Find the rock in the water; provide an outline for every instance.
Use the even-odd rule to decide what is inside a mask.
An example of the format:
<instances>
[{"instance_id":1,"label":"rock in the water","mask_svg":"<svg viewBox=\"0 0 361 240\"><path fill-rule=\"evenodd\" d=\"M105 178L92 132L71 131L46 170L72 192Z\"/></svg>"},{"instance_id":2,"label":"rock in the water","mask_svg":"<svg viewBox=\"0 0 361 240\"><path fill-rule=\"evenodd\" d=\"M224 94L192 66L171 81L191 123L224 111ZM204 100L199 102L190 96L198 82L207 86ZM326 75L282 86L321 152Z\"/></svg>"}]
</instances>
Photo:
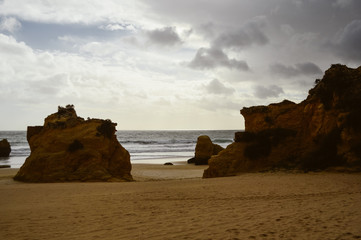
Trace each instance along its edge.
<instances>
[{"instance_id":1,"label":"rock in the water","mask_svg":"<svg viewBox=\"0 0 361 240\"><path fill-rule=\"evenodd\" d=\"M197 165L206 165L208 164L208 160L210 159L212 155L217 155L221 150L222 152L223 148L217 144L213 144L209 136L203 135L198 137L197 142L195 149L195 157L188 160L187 162L190 163L194 163Z\"/></svg>"},{"instance_id":2,"label":"rock in the water","mask_svg":"<svg viewBox=\"0 0 361 240\"><path fill-rule=\"evenodd\" d=\"M341 65L332 65L330 69L326 71L322 80L317 80L314 88L310 90L307 99L298 104L286 100L280 103L246 108L242 108L241 113L245 119L245 132L235 133L235 142L229 146L223 151L209 160L209 168L205 170L203 177L216 177L234 175L241 172L261 171L279 168L308 170L323 170L337 167L353 171L361 171L361 67L354 69Z\"/></svg>"},{"instance_id":3,"label":"rock in the water","mask_svg":"<svg viewBox=\"0 0 361 240\"><path fill-rule=\"evenodd\" d=\"M6 140L8 139L4 139L0 141L0 157L9 157L11 151L11 147L8 141Z\"/></svg>"},{"instance_id":4,"label":"rock in the water","mask_svg":"<svg viewBox=\"0 0 361 240\"><path fill-rule=\"evenodd\" d=\"M174 165L174 164L170 162L166 162L166 163L163 164L165 165Z\"/></svg>"},{"instance_id":5,"label":"rock in the water","mask_svg":"<svg viewBox=\"0 0 361 240\"><path fill-rule=\"evenodd\" d=\"M118 141L115 134L115 128L116 124L108 120L93 119L85 120L77 116L72 104L65 108L59 107L58 112L48 116L45 120L44 126L28 127L27 136L31 151L30 155L27 159L14 178L15 180L29 182L52 182L75 181L132 181L131 170L130 156L127 150L122 147Z\"/></svg>"}]
</instances>

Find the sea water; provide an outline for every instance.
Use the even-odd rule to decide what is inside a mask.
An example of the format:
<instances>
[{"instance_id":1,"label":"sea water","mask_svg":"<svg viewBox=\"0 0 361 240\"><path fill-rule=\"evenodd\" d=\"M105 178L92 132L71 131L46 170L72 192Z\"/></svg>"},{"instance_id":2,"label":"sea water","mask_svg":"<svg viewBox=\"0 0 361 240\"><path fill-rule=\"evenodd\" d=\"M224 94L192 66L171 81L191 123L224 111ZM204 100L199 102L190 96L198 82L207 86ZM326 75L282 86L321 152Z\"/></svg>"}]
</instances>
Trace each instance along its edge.
<instances>
[{"instance_id":1,"label":"sea water","mask_svg":"<svg viewBox=\"0 0 361 240\"><path fill-rule=\"evenodd\" d=\"M140 163L163 164L166 162L171 162L175 164L183 163L194 156L194 151L198 136L203 135L208 135L211 139L213 143L218 144L225 147L233 142L234 134L237 130L192 130L146 131L124 131L120 130L116 132L118 140L123 147L129 151L132 163ZM0 158L0 165L9 165L13 168L20 168L30 154L30 149L26 137L26 131L0 131L0 140L6 138L9 142L11 146L11 150L10 157L6 158Z\"/></svg>"}]
</instances>

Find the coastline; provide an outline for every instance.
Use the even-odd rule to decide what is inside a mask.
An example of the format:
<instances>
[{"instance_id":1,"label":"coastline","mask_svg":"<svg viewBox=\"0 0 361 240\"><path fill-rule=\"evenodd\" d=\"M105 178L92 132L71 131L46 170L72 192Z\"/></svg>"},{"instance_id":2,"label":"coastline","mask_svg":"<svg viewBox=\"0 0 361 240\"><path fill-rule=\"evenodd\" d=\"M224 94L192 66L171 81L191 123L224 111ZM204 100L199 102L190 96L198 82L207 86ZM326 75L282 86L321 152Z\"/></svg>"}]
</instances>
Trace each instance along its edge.
<instances>
[{"instance_id":1,"label":"coastline","mask_svg":"<svg viewBox=\"0 0 361 240\"><path fill-rule=\"evenodd\" d=\"M204 165L196 166L192 164L187 164L183 160L182 162L174 165L151 164L141 163L133 163L131 172L133 177L136 182L155 181L170 180L174 180L202 178L203 172L208 166ZM12 181L12 179L16 174L19 168L2 168L0 171L0 180ZM20 183L15 181L14 181L14 183Z\"/></svg>"},{"instance_id":2,"label":"coastline","mask_svg":"<svg viewBox=\"0 0 361 240\"><path fill-rule=\"evenodd\" d=\"M0 239L142 239L315 239L350 239L361 238L361 191L360 186L361 174L329 173L324 172L314 173L287 173L283 172L263 173L248 173L232 177L203 179L198 175L205 166L177 165L173 166L134 164L132 173L137 182L108 183L104 182L46 183L34 184L15 182L10 178L16 173L16 169L0 169L0 216Z\"/></svg>"}]
</instances>

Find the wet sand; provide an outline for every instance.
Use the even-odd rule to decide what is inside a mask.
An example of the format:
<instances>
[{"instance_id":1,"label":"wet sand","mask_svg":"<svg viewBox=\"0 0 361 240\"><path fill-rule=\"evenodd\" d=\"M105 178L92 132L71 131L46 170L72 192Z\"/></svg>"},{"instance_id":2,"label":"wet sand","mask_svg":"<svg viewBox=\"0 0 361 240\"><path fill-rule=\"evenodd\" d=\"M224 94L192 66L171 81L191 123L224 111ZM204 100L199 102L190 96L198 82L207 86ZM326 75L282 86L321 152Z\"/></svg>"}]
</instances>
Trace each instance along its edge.
<instances>
[{"instance_id":1,"label":"wet sand","mask_svg":"<svg viewBox=\"0 0 361 240\"><path fill-rule=\"evenodd\" d=\"M122 183L52 183L32 184L15 182L10 178L16 173L17 169L0 169L0 239L157 239L356 239L361 238L361 174L321 173L251 173L233 177L209 179L201 179L204 166L182 165L167 166L134 164L132 173L136 182Z\"/></svg>"}]
</instances>

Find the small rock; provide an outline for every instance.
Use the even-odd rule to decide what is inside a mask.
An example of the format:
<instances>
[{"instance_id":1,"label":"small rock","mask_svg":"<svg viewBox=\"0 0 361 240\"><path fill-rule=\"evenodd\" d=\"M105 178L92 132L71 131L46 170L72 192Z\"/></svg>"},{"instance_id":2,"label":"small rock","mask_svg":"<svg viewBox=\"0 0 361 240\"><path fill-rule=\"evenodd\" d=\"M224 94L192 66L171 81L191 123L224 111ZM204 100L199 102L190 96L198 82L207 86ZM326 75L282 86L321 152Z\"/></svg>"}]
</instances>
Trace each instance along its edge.
<instances>
[{"instance_id":1,"label":"small rock","mask_svg":"<svg viewBox=\"0 0 361 240\"><path fill-rule=\"evenodd\" d=\"M209 136L205 135L203 135L198 137L197 142L195 149L195 157L188 160L187 163L195 163L195 165L207 165L209 160L213 155L217 155L224 148L216 144L213 144Z\"/></svg>"},{"instance_id":2,"label":"small rock","mask_svg":"<svg viewBox=\"0 0 361 240\"><path fill-rule=\"evenodd\" d=\"M0 157L9 157L11 150L11 148L9 142L8 143L7 139L4 139L0 141Z\"/></svg>"}]
</instances>

